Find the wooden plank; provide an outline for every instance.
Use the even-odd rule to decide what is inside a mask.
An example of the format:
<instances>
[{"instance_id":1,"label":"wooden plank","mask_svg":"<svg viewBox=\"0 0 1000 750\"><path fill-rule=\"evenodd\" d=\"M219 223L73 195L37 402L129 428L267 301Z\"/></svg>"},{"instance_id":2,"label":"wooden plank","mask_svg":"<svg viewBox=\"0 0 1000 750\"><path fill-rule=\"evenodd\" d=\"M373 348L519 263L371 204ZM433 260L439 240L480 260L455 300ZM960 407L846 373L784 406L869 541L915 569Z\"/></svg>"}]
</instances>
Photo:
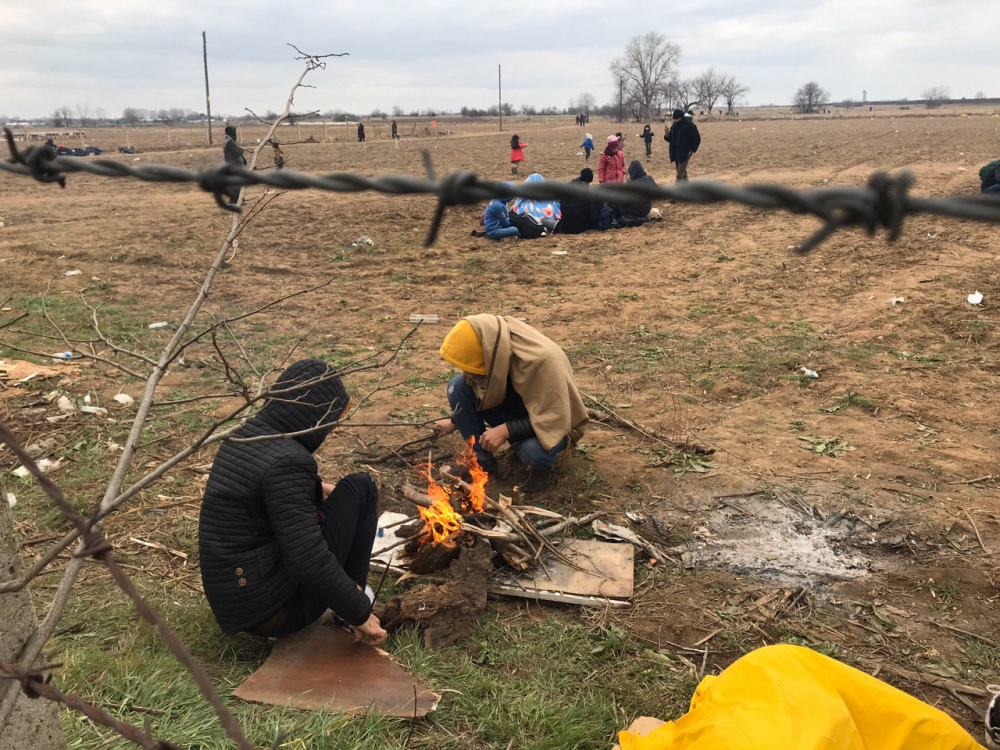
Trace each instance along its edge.
<instances>
[{"instance_id":1,"label":"wooden plank","mask_svg":"<svg viewBox=\"0 0 1000 750\"><path fill-rule=\"evenodd\" d=\"M397 665L387 653L367 645L354 643L353 634L325 623L317 623L300 632L277 640L271 654L262 666L232 693L235 697L252 702L360 716L371 713L392 717L413 719L423 717L435 709L441 698Z\"/></svg>"}]
</instances>

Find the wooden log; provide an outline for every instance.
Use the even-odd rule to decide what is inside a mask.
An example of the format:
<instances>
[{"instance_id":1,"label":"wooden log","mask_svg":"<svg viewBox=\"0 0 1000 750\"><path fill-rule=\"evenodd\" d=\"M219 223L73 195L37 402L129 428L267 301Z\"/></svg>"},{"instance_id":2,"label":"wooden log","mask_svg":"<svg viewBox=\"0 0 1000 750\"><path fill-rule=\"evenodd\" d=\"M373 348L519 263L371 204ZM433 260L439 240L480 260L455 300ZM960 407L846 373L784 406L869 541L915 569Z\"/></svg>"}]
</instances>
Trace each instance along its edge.
<instances>
[{"instance_id":1,"label":"wooden log","mask_svg":"<svg viewBox=\"0 0 1000 750\"><path fill-rule=\"evenodd\" d=\"M401 491L405 499L421 507L429 508L433 505L431 498L425 493L407 484L403 486Z\"/></svg>"}]
</instances>

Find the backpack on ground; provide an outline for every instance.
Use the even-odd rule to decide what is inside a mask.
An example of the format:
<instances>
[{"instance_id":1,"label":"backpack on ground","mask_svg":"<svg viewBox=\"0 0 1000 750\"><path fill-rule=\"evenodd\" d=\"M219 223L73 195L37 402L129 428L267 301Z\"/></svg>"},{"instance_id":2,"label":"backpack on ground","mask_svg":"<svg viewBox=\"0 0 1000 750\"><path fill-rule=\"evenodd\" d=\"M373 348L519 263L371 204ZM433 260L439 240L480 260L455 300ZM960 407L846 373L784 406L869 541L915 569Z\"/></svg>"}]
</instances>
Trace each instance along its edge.
<instances>
[{"instance_id":1,"label":"backpack on ground","mask_svg":"<svg viewBox=\"0 0 1000 750\"><path fill-rule=\"evenodd\" d=\"M997 169L1000 168L1000 158L987 164L979 170L979 176L983 185L987 187L997 183Z\"/></svg>"},{"instance_id":2,"label":"backpack on ground","mask_svg":"<svg viewBox=\"0 0 1000 750\"><path fill-rule=\"evenodd\" d=\"M546 234L546 230L539 219L529 214L521 214L512 212L509 217L512 226L516 227L519 231L522 239L534 239L542 237Z\"/></svg>"}]
</instances>

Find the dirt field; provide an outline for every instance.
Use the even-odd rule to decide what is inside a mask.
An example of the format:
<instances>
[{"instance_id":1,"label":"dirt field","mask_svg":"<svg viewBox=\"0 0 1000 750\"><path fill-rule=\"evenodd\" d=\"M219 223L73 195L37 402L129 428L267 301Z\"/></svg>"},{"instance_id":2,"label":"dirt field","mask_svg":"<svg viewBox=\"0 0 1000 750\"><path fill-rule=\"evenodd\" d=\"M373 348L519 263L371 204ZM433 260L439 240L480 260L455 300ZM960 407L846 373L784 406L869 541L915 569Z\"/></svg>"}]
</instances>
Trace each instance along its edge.
<instances>
[{"instance_id":1,"label":"dirt field","mask_svg":"<svg viewBox=\"0 0 1000 750\"><path fill-rule=\"evenodd\" d=\"M408 332L410 313L437 313L443 323L420 328L390 382L356 420L417 422L445 414L447 370L436 351L450 324L467 313L488 312L523 317L567 349L582 391L611 403L619 413L677 441L715 448L709 460L671 454L659 444L611 425L594 424L577 450L560 463L558 485L537 499L555 508L603 511L647 535L684 563L643 566L635 607L625 612L591 613L499 602L492 606L523 622L551 617L621 628L645 643L676 652L711 673L763 642L805 642L887 679L975 727L980 720L958 696L982 705L983 699L929 686L931 674L979 689L996 680L1000 641L996 617L1000 483L998 317L1000 248L995 227L922 217L911 218L897 243L843 231L804 259L790 249L816 228L810 219L734 206L660 205L665 221L642 228L502 243L470 237L482 207L451 209L434 248L421 246L434 208L430 199L311 193L282 194L245 234L207 304L208 316L252 309L280 295L332 278L330 285L237 326L251 359L271 366L302 336L299 352L341 362L372 347L390 348ZM12 287L11 314L34 313L18 330L46 331L36 296L48 289L52 315L82 331L78 291L109 302L110 330L150 351L170 333L146 329L147 323L177 320L226 233L229 219L195 188L71 176L66 190L0 175L0 291ZM773 181L800 188L829 184L862 185L873 170L911 170L921 196L969 195L978 192L978 167L1000 155L1000 116L897 117L882 111L877 117L702 122L703 147L690 164L691 177L743 183ZM389 140L288 145L288 167L303 171L422 174L421 149L429 149L438 174L465 168L495 179L507 179L510 134L441 121L450 135ZM111 536L131 564L153 576L197 586L194 534L205 452L133 507L187 497L192 504L111 524ZM118 428L81 416L53 426L35 396L0 393L0 418L15 425L28 443L52 435L67 464L54 475L82 501L93 501L115 456L106 446ZM583 167L578 126L538 121L517 123L530 171L566 181ZM353 452L363 446L391 446L420 435L420 428L345 428L325 442L320 469L332 477L353 469ZM138 381L95 365L65 376L58 387L123 412L109 399L121 389L138 397ZM60 529L36 492L4 471L0 489L17 493L16 519L26 540ZM179 447L217 404L155 424L136 470ZM211 345L195 346L186 359L209 367L177 369L165 389L187 397L219 391ZM169 147L149 131L131 142L156 152L123 158L201 168L220 160L220 148ZM55 341L4 330L0 358L16 356L3 342L45 352L66 348ZM642 162L659 183L672 182L659 124L653 158ZM378 468L387 507L402 507L395 492L407 473ZM130 543L132 537L190 553L188 563ZM629 125L626 158L640 158L639 126ZM598 142L622 126L594 121L588 128ZM361 394L374 376L364 374L348 385ZM36 591L43 602L57 577L47 576ZM115 133L88 142L117 149ZM985 296L979 307L965 301L976 290ZM364 234L375 246L351 247Z\"/></svg>"}]
</instances>

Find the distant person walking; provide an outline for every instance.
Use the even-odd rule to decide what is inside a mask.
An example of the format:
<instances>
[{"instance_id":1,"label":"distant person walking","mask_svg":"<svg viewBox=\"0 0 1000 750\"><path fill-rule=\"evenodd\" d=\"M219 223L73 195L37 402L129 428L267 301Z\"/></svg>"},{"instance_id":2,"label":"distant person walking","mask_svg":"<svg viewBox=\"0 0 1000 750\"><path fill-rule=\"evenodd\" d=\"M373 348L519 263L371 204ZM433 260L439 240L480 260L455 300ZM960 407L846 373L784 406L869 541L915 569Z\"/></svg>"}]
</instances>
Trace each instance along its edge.
<instances>
[{"instance_id":1,"label":"distant person walking","mask_svg":"<svg viewBox=\"0 0 1000 750\"><path fill-rule=\"evenodd\" d=\"M599 163L598 178L600 184L617 183L624 182L625 171L624 156L620 148L620 140L614 135L607 137L607 146L600 156Z\"/></svg>"},{"instance_id":2,"label":"distant person walking","mask_svg":"<svg viewBox=\"0 0 1000 750\"><path fill-rule=\"evenodd\" d=\"M639 137L644 141L646 154L647 157L652 157L652 151L651 146L654 135L649 124L645 124L643 131Z\"/></svg>"},{"instance_id":3,"label":"distant person walking","mask_svg":"<svg viewBox=\"0 0 1000 750\"><path fill-rule=\"evenodd\" d=\"M510 144L511 152L510 158L511 164L511 172L513 176L518 174L520 164L525 161L523 150L527 145L521 142L518 135L512 135Z\"/></svg>"},{"instance_id":4,"label":"distant person walking","mask_svg":"<svg viewBox=\"0 0 1000 750\"><path fill-rule=\"evenodd\" d=\"M593 140L593 136L589 133L585 133L585 140L581 143L580 147L584 149L585 155L585 160L589 160L591 154L595 149L595 145Z\"/></svg>"},{"instance_id":5,"label":"distant person walking","mask_svg":"<svg viewBox=\"0 0 1000 750\"><path fill-rule=\"evenodd\" d=\"M363 123L359 122L357 129L357 133L358 141L364 143L366 140L365 128Z\"/></svg>"},{"instance_id":6,"label":"distant person walking","mask_svg":"<svg viewBox=\"0 0 1000 750\"><path fill-rule=\"evenodd\" d=\"M397 123L394 118L391 122L391 137L394 141L399 139Z\"/></svg>"},{"instance_id":7,"label":"distant person walking","mask_svg":"<svg viewBox=\"0 0 1000 750\"><path fill-rule=\"evenodd\" d=\"M276 170L282 170L284 166L285 162L283 151L277 141L271 138L270 143L273 149L274 166Z\"/></svg>"},{"instance_id":8,"label":"distant person walking","mask_svg":"<svg viewBox=\"0 0 1000 750\"><path fill-rule=\"evenodd\" d=\"M223 154L225 163L243 167L248 164L244 155L244 150L237 142L237 132L235 126L229 125L224 128L225 137L223 145ZM233 187L229 189L229 204L234 206L239 202L240 191L240 187Z\"/></svg>"},{"instance_id":9,"label":"distant person walking","mask_svg":"<svg viewBox=\"0 0 1000 750\"><path fill-rule=\"evenodd\" d=\"M674 109L672 117L673 123L670 129L664 136L664 140L669 143L669 160L676 165L676 182L688 180L688 166L692 155L697 152L701 142L700 134L697 127L693 121L693 117L687 117L682 109Z\"/></svg>"}]
</instances>

